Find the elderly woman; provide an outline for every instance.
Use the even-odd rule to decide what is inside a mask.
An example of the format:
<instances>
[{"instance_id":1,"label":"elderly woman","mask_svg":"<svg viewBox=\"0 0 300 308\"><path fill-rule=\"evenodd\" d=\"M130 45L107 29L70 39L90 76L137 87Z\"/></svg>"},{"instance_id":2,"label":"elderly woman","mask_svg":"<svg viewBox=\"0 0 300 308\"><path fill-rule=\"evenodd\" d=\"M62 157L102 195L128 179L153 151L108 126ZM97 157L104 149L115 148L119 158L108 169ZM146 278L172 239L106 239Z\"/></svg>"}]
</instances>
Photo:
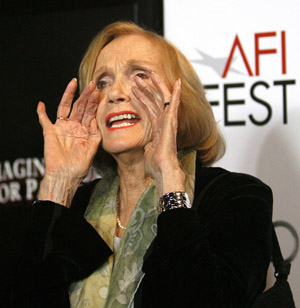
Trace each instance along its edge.
<instances>
[{"instance_id":1,"label":"elderly woman","mask_svg":"<svg viewBox=\"0 0 300 308\"><path fill-rule=\"evenodd\" d=\"M109 25L95 37L82 61L79 72L81 95L70 108L78 84L75 78L69 83L58 107L56 124L52 124L47 116L44 104L40 102L37 109L45 140L45 152L46 172L40 188L39 199L33 207L28 239L11 297L19 304L24 302L43 307L116 307L250 307L256 296L264 289L267 269L270 261L272 195L270 189L256 178L243 174L231 173L223 169L208 167L224 153L224 142L217 128L210 105L206 99L203 88L196 74L182 53L162 37L130 23L120 22ZM95 162L103 178L78 188L96 156Z\"/></svg>"}]
</instances>

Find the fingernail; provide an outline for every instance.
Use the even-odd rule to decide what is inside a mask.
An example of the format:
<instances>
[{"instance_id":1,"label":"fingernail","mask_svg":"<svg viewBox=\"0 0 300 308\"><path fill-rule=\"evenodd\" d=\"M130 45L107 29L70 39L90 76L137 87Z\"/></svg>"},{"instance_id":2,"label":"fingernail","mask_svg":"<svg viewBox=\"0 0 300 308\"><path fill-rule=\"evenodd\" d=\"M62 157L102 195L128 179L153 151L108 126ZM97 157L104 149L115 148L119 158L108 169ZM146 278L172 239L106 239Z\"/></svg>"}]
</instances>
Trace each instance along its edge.
<instances>
[{"instance_id":1,"label":"fingernail","mask_svg":"<svg viewBox=\"0 0 300 308\"><path fill-rule=\"evenodd\" d=\"M181 85L181 79L179 77L178 81L180 87Z\"/></svg>"},{"instance_id":2,"label":"fingernail","mask_svg":"<svg viewBox=\"0 0 300 308\"><path fill-rule=\"evenodd\" d=\"M155 71L152 71L150 75L152 79L153 79L153 78L157 80L159 78L156 73Z\"/></svg>"},{"instance_id":3,"label":"fingernail","mask_svg":"<svg viewBox=\"0 0 300 308\"><path fill-rule=\"evenodd\" d=\"M89 86L90 85L94 83L96 82L93 80L89 82Z\"/></svg>"},{"instance_id":4,"label":"fingernail","mask_svg":"<svg viewBox=\"0 0 300 308\"><path fill-rule=\"evenodd\" d=\"M145 83L143 79L137 76L135 78L137 79L135 80L143 84L144 83Z\"/></svg>"},{"instance_id":5,"label":"fingernail","mask_svg":"<svg viewBox=\"0 0 300 308\"><path fill-rule=\"evenodd\" d=\"M75 77L72 79L77 82L77 78Z\"/></svg>"}]
</instances>

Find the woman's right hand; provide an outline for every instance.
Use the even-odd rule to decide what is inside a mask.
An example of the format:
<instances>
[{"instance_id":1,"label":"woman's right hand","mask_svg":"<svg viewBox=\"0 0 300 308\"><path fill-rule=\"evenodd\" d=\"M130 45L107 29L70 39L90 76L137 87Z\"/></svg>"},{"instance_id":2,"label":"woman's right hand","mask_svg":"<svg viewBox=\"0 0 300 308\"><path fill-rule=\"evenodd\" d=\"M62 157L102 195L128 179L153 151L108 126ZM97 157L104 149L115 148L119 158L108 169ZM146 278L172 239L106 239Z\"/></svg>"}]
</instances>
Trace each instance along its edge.
<instances>
[{"instance_id":1,"label":"woman's right hand","mask_svg":"<svg viewBox=\"0 0 300 308\"><path fill-rule=\"evenodd\" d=\"M69 207L79 184L87 174L101 141L101 134L95 119L99 102L99 93L94 82L90 83L75 102L71 112L71 107L77 86L77 80L73 79L68 85L63 95L57 111L57 119L54 125L47 116L44 103L39 102L37 110L39 121L43 129L44 141L45 175L40 187L39 200L49 200L63 205Z\"/></svg>"}]
</instances>

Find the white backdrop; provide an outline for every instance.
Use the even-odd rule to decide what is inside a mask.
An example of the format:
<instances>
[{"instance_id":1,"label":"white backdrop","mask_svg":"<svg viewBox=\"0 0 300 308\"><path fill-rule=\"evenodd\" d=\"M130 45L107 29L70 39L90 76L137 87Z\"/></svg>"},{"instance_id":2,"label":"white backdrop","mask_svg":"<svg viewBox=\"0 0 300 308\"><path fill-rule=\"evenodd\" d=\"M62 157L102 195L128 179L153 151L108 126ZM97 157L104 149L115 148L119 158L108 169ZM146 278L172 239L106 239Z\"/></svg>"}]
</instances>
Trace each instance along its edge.
<instances>
[{"instance_id":1,"label":"white backdrop","mask_svg":"<svg viewBox=\"0 0 300 308\"><path fill-rule=\"evenodd\" d=\"M207 91L207 96L212 104L216 119L218 120L227 140L227 151L223 159L216 164L229 170L247 173L257 176L272 187L274 195L273 221L284 221L300 235L300 216L299 212L300 198L300 143L299 139L300 121L300 0L243 0L213 0L209 1L189 0L164 0L164 35L183 52L192 63ZM296 239L287 228L277 227L277 231L285 258L291 256L296 248ZM300 305L300 257L298 252L292 263L292 272L289 278L296 304Z\"/></svg>"}]
</instances>

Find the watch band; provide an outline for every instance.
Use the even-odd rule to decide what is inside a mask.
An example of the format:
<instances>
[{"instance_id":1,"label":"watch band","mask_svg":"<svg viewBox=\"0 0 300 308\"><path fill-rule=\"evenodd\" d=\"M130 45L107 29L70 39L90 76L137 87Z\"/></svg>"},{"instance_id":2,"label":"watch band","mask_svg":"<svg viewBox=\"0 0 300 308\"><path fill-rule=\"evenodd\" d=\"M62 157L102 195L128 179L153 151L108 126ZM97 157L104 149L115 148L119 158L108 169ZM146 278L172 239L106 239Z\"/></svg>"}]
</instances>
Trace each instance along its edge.
<instances>
[{"instance_id":1,"label":"watch band","mask_svg":"<svg viewBox=\"0 0 300 308\"><path fill-rule=\"evenodd\" d=\"M160 199L158 203L157 208L159 214L165 211L174 209L179 208L191 208L191 204L187 192L176 191L174 192L170 192L163 195Z\"/></svg>"}]
</instances>

